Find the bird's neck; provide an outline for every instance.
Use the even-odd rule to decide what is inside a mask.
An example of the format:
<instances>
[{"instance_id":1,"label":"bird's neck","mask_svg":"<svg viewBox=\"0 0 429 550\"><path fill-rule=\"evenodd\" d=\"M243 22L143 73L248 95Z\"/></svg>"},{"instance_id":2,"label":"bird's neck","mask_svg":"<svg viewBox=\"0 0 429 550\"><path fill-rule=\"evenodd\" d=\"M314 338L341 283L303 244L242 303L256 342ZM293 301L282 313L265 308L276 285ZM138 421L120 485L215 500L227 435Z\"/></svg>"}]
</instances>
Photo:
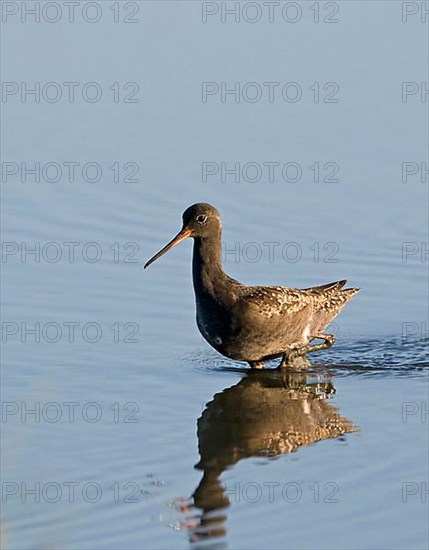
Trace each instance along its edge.
<instances>
[{"instance_id":1,"label":"bird's neck","mask_svg":"<svg viewBox=\"0 0 429 550\"><path fill-rule=\"evenodd\" d=\"M221 233L219 232L206 237L199 238L195 238L194 242L193 259L193 276L194 288L196 292L203 290L207 291L212 294L221 286L227 277L223 269L221 261Z\"/></svg>"}]
</instances>

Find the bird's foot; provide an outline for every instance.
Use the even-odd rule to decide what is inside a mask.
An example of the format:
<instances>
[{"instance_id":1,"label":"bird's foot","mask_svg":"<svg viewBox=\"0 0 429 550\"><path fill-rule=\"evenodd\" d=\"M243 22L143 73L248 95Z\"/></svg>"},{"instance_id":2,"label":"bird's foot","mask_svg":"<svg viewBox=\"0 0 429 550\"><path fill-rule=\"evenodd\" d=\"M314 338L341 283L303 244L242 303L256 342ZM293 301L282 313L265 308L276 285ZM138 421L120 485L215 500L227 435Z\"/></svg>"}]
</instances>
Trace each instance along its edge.
<instances>
[{"instance_id":1,"label":"bird's foot","mask_svg":"<svg viewBox=\"0 0 429 550\"><path fill-rule=\"evenodd\" d=\"M311 365L310 361L306 358L306 354L330 348L335 341L335 337L330 334L320 333L316 333L312 339L319 339L323 340L323 343L314 345L306 345L300 348L296 348L283 355L282 360L279 366L280 369L288 367L306 368Z\"/></svg>"},{"instance_id":2,"label":"bird's foot","mask_svg":"<svg viewBox=\"0 0 429 550\"><path fill-rule=\"evenodd\" d=\"M299 349L296 349L284 354L278 368L280 369L289 368L293 368L304 369L312 365L306 357L305 350L304 352Z\"/></svg>"},{"instance_id":3,"label":"bird's foot","mask_svg":"<svg viewBox=\"0 0 429 550\"><path fill-rule=\"evenodd\" d=\"M323 343L314 345L310 345L304 346L303 350L307 353L328 349L334 344L335 340L334 335L322 333L318 333L314 335L313 339L319 339L323 340Z\"/></svg>"},{"instance_id":4,"label":"bird's foot","mask_svg":"<svg viewBox=\"0 0 429 550\"><path fill-rule=\"evenodd\" d=\"M248 361L248 362L252 369L264 369L265 364L264 361Z\"/></svg>"}]
</instances>

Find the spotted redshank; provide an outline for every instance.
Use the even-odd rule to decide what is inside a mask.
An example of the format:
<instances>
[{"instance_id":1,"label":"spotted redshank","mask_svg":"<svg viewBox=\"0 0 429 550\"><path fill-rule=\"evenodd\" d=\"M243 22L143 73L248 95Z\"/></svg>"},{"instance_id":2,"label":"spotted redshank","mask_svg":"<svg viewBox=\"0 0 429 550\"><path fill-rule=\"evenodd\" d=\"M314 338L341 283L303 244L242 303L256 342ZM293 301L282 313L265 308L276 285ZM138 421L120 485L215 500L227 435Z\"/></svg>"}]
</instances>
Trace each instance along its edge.
<instances>
[{"instance_id":1,"label":"spotted redshank","mask_svg":"<svg viewBox=\"0 0 429 550\"><path fill-rule=\"evenodd\" d=\"M252 368L263 368L267 360L281 357L280 368L305 363L306 354L331 347L335 340L333 335L323 332L360 288L344 288L345 280L305 289L298 289L281 286L247 286L231 278L224 272L221 261L221 219L217 209L208 203L197 203L184 210L182 229L171 241L145 264L146 268L178 243L189 237L194 238L193 259L193 283L196 300L196 318L198 327L202 335L213 348L228 358L248 362ZM314 339L321 339L322 343L310 345Z\"/></svg>"}]
</instances>

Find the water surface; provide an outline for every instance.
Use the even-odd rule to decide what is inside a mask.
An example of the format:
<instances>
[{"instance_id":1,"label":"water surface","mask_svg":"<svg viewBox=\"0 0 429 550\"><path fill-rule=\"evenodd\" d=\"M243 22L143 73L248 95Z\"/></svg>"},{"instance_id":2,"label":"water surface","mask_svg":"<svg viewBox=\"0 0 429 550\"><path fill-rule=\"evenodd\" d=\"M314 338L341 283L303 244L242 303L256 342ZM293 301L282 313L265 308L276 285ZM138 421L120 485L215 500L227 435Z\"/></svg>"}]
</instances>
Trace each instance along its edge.
<instances>
[{"instance_id":1,"label":"water surface","mask_svg":"<svg viewBox=\"0 0 429 550\"><path fill-rule=\"evenodd\" d=\"M216 17L202 23L200 2L139 2L139 24L116 24L106 16L94 25L84 21L31 24L12 19L2 27L3 80L21 82L99 82L107 93L112 82L139 82L139 103L90 102L24 102L12 98L2 105L4 162L31 163L97 162L104 176L91 184L78 172L73 184L64 176L57 182L11 176L2 182L2 239L9 245L3 249L2 442L3 514L2 547L82 549L224 547L247 548L427 549L427 406L427 187L418 174L403 181L402 162L423 163L427 152L427 105L415 95L402 102L401 82L426 80L427 35L418 17L402 23L401 2L340 2L339 24L315 24L306 2L299 22L223 23ZM245 283L306 287L345 278L363 289L331 327L338 341L332 349L315 355L309 373L249 373L245 365L220 357L204 343L195 326L190 243L184 243L143 273L141 265L179 230L182 210L201 199L220 209L224 226L223 253L226 272ZM201 84L205 82L299 82L305 93L298 103L201 100ZM202 181L203 163L296 163L303 169L299 182L264 176L256 182L215 175ZM340 85L339 103L313 102L308 86L333 81ZM339 167L338 182L314 182L313 164L333 162ZM114 181L110 165L138 164L138 182Z\"/></svg>"}]
</instances>

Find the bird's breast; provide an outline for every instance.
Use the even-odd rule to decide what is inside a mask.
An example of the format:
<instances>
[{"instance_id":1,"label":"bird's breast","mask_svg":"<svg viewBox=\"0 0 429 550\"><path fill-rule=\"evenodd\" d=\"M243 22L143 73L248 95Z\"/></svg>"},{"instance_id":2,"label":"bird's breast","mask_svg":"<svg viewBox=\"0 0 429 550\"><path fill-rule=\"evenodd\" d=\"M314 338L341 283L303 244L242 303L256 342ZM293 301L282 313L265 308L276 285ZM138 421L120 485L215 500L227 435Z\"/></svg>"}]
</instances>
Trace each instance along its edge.
<instances>
[{"instance_id":1,"label":"bird's breast","mask_svg":"<svg viewBox=\"0 0 429 550\"><path fill-rule=\"evenodd\" d=\"M197 325L202 335L206 340L210 344L219 351L221 351L227 340L228 329L230 324L226 310L222 308L218 307L216 303L210 303L206 301L197 301L197 313L196 317Z\"/></svg>"}]
</instances>

